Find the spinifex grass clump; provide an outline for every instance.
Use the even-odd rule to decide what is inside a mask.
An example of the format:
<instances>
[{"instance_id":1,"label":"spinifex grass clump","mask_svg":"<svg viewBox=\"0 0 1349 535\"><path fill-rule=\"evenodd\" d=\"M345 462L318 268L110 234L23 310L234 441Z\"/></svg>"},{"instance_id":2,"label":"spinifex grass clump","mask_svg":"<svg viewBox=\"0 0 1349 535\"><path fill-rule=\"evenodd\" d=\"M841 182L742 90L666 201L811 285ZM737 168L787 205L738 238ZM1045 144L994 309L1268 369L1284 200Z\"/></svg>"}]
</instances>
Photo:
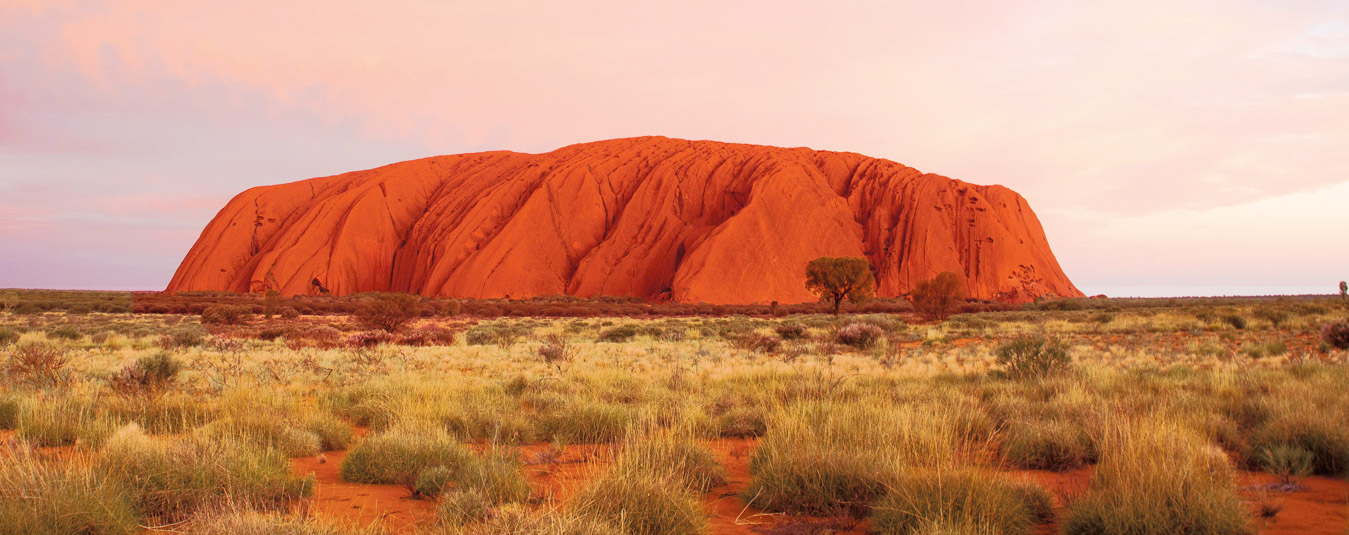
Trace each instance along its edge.
<instances>
[{"instance_id":1,"label":"spinifex grass clump","mask_svg":"<svg viewBox=\"0 0 1349 535\"><path fill-rule=\"evenodd\" d=\"M699 535L705 530L706 514L701 499L685 488L671 484L665 472L651 472L640 469L639 463L617 463L591 482L577 497L575 508L579 513L619 527L624 535Z\"/></svg>"},{"instance_id":2,"label":"spinifex grass clump","mask_svg":"<svg viewBox=\"0 0 1349 535\"><path fill-rule=\"evenodd\" d=\"M874 506L871 519L873 532L883 535L900 535L934 533L994 533L1002 535L1028 534L1038 521L1053 517L1048 493L1038 486L1012 482L1002 475L965 469L956 471L922 470L904 474L897 479L889 493Z\"/></svg>"},{"instance_id":3,"label":"spinifex grass clump","mask_svg":"<svg viewBox=\"0 0 1349 535\"><path fill-rule=\"evenodd\" d=\"M1002 456L1013 465L1020 468L1059 471L1073 470L1094 461L1096 457L1094 446L1086 431L1069 420L1017 420L1010 423L1003 437Z\"/></svg>"},{"instance_id":4,"label":"spinifex grass clump","mask_svg":"<svg viewBox=\"0 0 1349 535\"><path fill-rule=\"evenodd\" d=\"M708 450L688 434L675 431L655 431L650 436L631 436L623 448L622 456L614 463L622 470L635 473L640 472L663 474L671 485L682 487L699 494L726 483L725 471Z\"/></svg>"},{"instance_id":5,"label":"spinifex grass clump","mask_svg":"<svg viewBox=\"0 0 1349 535\"><path fill-rule=\"evenodd\" d=\"M196 515L186 526L184 532L196 535L378 535L378 531L367 529L351 529L323 522L310 516L253 511L242 508L219 510Z\"/></svg>"},{"instance_id":6,"label":"spinifex grass clump","mask_svg":"<svg viewBox=\"0 0 1349 535\"><path fill-rule=\"evenodd\" d=\"M1349 429L1344 423L1349 416L1349 409L1342 407L1313 408L1282 401L1272 410L1265 422L1254 431L1249 440L1255 452L1281 447L1293 447L1311 454L1313 472L1320 475L1343 476L1349 469Z\"/></svg>"},{"instance_id":7,"label":"spinifex grass clump","mask_svg":"<svg viewBox=\"0 0 1349 535\"><path fill-rule=\"evenodd\" d=\"M1121 425L1111 430L1104 439L1101 461L1086 493L1072 503L1063 524L1066 535L1096 535L1101 534L1156 535L1182 533L1198 535L1234 535L1250 533L1248 513L1236 494L1233 482L1234 473L1224 453L1198 434L1168 419L1156 417Z\"/></svg>"},{"instance_id":8,"label":"spinifex grass clump","mask_svg":"<svg viewBox=\"0 0 1349 535\"><path fill-rule=\"evenodd\" d=\"M779 411L770 419L768 430L751 459L750 470L754 476L746 495L755 496L755 505L767 510L820 515L848 514L859 517L894 485L900 473L907 468L952 466L974 438L954 414L979 408L957 403L942 407L926 404L897 405L882 399L864 399L850 402L814 402L794 404Z\"/></svg>"},{"instance_id":9,"label":"spinifex grass clump","mask_svg":"<svg viewBox=\"0 0 1349 535\"><path fill-rule=\"evenodd\" d=\"M146 436L134 425L117 432L103 448L98 459L97 469L125 487L142 513L151 518L167 521L178 521L203 508L232 503L256 509L282 509L300 499L312 495L313 479L291 476L288 459L279 452L228 439L206 441L190 438L184 440L160 439Z\"/></svg>"},{"instance_id":10,"label":"spinifex grass clump","mask_svg":"<svg viewBox=\"0 0 1349 535\"><path fill-rule=\"evenodd\" d=\"M60 464L42 460L34 452L19 446L0 444L0 533L32 535L63 535L72 534L127 535L140 533L140 518L122 486L103 475L78 466Z\"/></svg>"},{"instance_id":11,"label":"spinifex grass clump","mask_svg":"<svg viewBox=\"0 0 1349 535\"><path fill-rule=\"evenodd\" d=\"M465 466L474 462L474 454L443 430L429 425L401 424L388 430L371 436L351 450L343 460L340 470L341 478L347 482L414 485L423 471L437 467L445 467L457 473Z\"/></svg>"},{"instance_id":12,"label":"spinifex grass clump","mask_svg":"<svg viewBox=\"0 0 1349 535\"><path fill-rule=\"evenodd\" d=\"M534 535L626 535L630 534L616 526L572 511L537 510L519 505L508 505L491 509L489 515L482 503L471 505L446 498L438 509L446 533L450 535L502 535L511 534ZM460 511L471 510L471 514L461 515Z\"/></svg>"}]
</instances>

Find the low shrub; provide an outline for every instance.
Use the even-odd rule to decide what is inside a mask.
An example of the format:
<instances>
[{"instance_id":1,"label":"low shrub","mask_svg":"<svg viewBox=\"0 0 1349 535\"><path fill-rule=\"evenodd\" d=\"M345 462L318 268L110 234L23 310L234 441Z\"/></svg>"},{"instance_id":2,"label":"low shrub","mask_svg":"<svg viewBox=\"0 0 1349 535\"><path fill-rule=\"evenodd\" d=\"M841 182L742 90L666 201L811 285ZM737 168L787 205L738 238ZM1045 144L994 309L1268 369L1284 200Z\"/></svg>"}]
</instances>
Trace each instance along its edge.
<instances>
[{"instance_id":1,"label":"low shrub","mask_svg":"<svg viewBox=\"0 0 1349 535\"><path fill-rule=\"evenodd\" d=\"M1320 331L1320 338L1328 345L1337 349L1345 350L1349 350L1349 321L1341 321L1324 324Z\"/></svg>"},{"instance_id":2,"label":"low shrub","mask_svg":"<svg viewBox=\"0 0 1349 535\"><path fill-rule=\"evenodd\" d=\"M1295 478L1306 476L1312 472L1314 464L1314 456L1311 452L1299 447L1286 444L1274 444L1263 448L1256 454L1256 459L1261 468L1267 472L1278 476L1285 485L1292 483Z\"/></svg>"},{"instance_id":3,"label":"low shrub","mask_svg":"<svg viewBox=\"0 0 1349 535\"><path fill-rule=\"evenodd\" d=\"M1056 338L1037 335L1019 335L995 348L996 358L1009 376L1020 378L1036 378L1051 375L1065 370L1071 362L1067 354L1067 345Z\"/></svg>"},{"instance_id":4,"label":"low shrub","mask_svg":"<svg viewBox=\"0 0 1349 535\"><path fill-rule=\"evenodd\" d=\"M853 323L839 329L836 334L835 341L840 344L851 346L855 348L864 350L869 349L877 344L884 335L884 331L880 327L867 323Z\"/></svg>"},{"instance_id":5,"label":"low shrub","mask_svg":"<svg viewBox=\"0 0 1349 535\"><path fill-rule=\"evenodd\" d=\"M67 368L70 362L68 350L61 346L45 343L26 343L15 346L11 351L4 368L6 374L20 382L39 387L54 387L66 381L69 374Z\"/></svg>"},{"instance_id":6,"label":"low shrub","mask_svg":"<svg viewBox=\"0 0 1349 535\"><path fill-rule=\"evenodd\" d=\"M201 313L199 321L203 324L226 325L240 325L248 323L253 318L253 313L250 307L242 305L212 305L204 308Z\"/></svg>"},{"instance_id":7,"label":"low shrub","mask_svg":"<svg viewBox=\"0 0 1349 535\"><path fill-rule=\"evenodd\" d=\"M775 331L782 340L799 340L808 336L808 330L805 326L798 323L784 323L775 327Z\"/></svg>"},{"instance_id":8,"label":"low shrub","mask_svg":"<svg viewBox=\"0 0 1349 535\"><path fill-rule=\"evenodd\" d=\"M122 368L120 372L109 379L109 386L116 392L126 395L149 394L159 393L171 387L184 366L168 352L160 352L153 355L142 357L136 361Z\"/></svg>"},{"instance_id":9,"label":"low shrub","mask_svg":"<svg viewBox=\"0 0 1349 535\"><path fill-rule=\"evenodd\" d=\"M539 356L546 364L558 367L574 358L575 352L564 335L554 333L547 336L543 344L538 348L537 352Z\"/></svg>"},{"instance_id":10,"label":"low shrub","mask_svg":"<svg viewBox=\"0 0 1349 535\"><path fill-rule=\"evenodd\" d=\"M781 345L781 339L772 335L766 335L753 332L748 332L735 337L731 342L732 346L739 349L761 353L773 353L778 351Z\"/></svg>"},{"instance_id":11,"label":"low shrub","mask_svg":"<svg viewBox=\"0 0 1349 535\"><path fill-rule=\"evenodd\" d=\"M504 323L497 323L493 324L479 325L465 331L465 342L469 345L496 345L503 348L508 348L518 343L520 339L529 333L529 329L514 324Z\"/></svg>"},{"instance_id":12,"label":"low shrub","mask_svg":"<svg viewBox=\"0 0 1349 535\"><path fill-rule=\"evenodd\" d=\"M420 300L417 296L401 293L389 293L378 295L364 303L355 313L355 318L365 329L380 330L391 334L398 332L406 324L417 317Z\"/></svg>"},{"instance_id":13,"label":"low shrub","mask_svg":"<svg viewBox=\"0 0 1349 535\"><path fill-rule=\"evenodd\" d=\"M1242 316L1235 314L1226 314L1221 317L1222 321L1233 328L1239 330L1244 330L1247 325L1246 319Z\"/></svg>"},{"instance_id":14,"label":"low shrub","mask_svg":"<svg viewBox=\"0 0 1349 535\"><path fill-rule=\"evenodd\" d=\"M995 533L1003 535L1029 534L1037 521L1052 513L1048 494L1042 488L1013 482L998 474L963 470L952 472L919 472L902 476L885 497L878 501L872 510L871 523L873 532L885 535L902 535L924 533Z\"/></svg>"},{"instance_id":15,"label":"low shrub","mask_svg":"<svg viewBox=\"0 0 1349 535\"><path fill-rule=\"evenodd\" d=\"M76 341L81 340L85 337L83 333L71 327L63 326L46 332L45 337L49 340L53 340Z\"/></svg>"},{"instance_id":16,"label":"low shrub","mask_svg":"<svg viewBox=\"0 0 1349 535\"><path fill-rule=\"evenodd\" d=\"M638 334L638 330L636 326L631 324L624 324L600 331L597 337L597 341L601 342L616 343L624 343L630 340Z\"/></svg>"},{"instance_id":17,"label":"low shrub","mask_svg":"<svg viewBox=\"0 0 1349 535\"><path fill-rule=\"evenodd\" d=\"M157 344L162 348L171 350L178 349L184 349L202 346L209 333L207 330L199 325L189 325L173 329L167 334L161 336Z\"/></svg>"},{"instance_id":18,"label":"low shrub","mask_svg":"<svg viewBox=\"0 0 1349 535\"><path fill-rule=\"evenodd\" d=\"M395 339L392 335L384 331L367 331L353 334L348 337L346 346L356 348L370 348L393 343Z\"/></svg>"}]
</instances>

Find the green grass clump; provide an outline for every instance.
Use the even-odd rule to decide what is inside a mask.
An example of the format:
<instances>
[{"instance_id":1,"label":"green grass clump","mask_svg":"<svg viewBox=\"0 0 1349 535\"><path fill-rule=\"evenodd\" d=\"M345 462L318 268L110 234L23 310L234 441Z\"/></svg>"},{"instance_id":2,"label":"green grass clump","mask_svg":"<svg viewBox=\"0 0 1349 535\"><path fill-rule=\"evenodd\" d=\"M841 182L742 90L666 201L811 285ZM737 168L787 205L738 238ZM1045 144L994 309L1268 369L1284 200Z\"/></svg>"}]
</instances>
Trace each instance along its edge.
<instances>
[{"instance_id":1,"label":"green grass clump","mask_svg":"<svg viewBox=\"0 0 1349 535\"><path fill-rule=\"evenodd\" d=\"M146 516L163 521L178 521L205 507L230 503L257 509L280 510L302 498L312 495L313 479L290 476L288 459L278 452L227 438L209 441L193 438L182 440L160 440L147 436L133 425L118 431L103 448L96 468L129 489L138 507Z\"/></svg>"},{"instance_id":2,"label":"green grass clump","mask_svg":"<svg viewBox=\"0 0 1349 535\"><path fill-rule=\"evenodd\" d=\"M524 502L529 498L530 488L522 470L522 463L513 450L492 448L461 467L455 479L456 488L473 490L479 493L487 500L495 505Z\"/></svg>"},{"instance_id":3,"label":"green grass clump","mask_svg":"<svg viewBox=\"0 0 1349 535\"><path fill-rule=\"evenodd\" d=\"M901 476L887 495L873 507L871 520L873 532L884 535L904 535L922 533L992 533L1014 535L1029 533L1037 521L1052 515L1048 495L1042 488L1013 482L998 474L962 470L953 472L917 472Z\"/></svg>"},{"instance_id":4,"label":"green grass clump","mask_svg":"<svg viewBox=\"0 0 1349 535\"><path fill-rule=\"evenodd\" d=\"M0 445L0 535L63 535L72 534L125 535L140 533L140 517L120 485L101 474L76 466L45 462L27 448Z\"/></svg>"},{"instance_id":5,"label":"green grass clump","mask_svg":"<svg viewBox=\"0 0 1349 535\"><path fill-rule=\"evenodd\" d=\"M457 472L464 466L474 462L474 454L443 430L434 426L402 424L374 435L355 446L344 458L340 470L343 481L359 483L396 484L415 484L418 476L425 470L437 467L444 467Z\"/></svg>"},{"instance_id":6,"label":"green grass clump","mask_svg":"<svg viewBox=\"0 0 1349 535\"><path fill-rule=\"evenodd\" d=\"M1251 533L1251 528L1247 511L1237 496L1233 482L1234 473L1224 453L1193 431L1168 420L1154 418L1121 426L1106 435L1103 444L1101 461L1086 493L1073 502L1062 525L1066 535L1122 534L1127 535L1157 535L1181 533L1197 535L1234 535Z\"/></svg>"},{"instance_id":7,"label":"green grass clump","mask_svg":"<svg viewBox=\"0 0 1349 535\"><path fill-rule=\"evenodd\" d=\"M706 513L699 498L687 490L670 485L662 474L636 471L615 465L593 481L577 496L575 508L582 514L616 526L626 535L700 535L706 527Z\"/></svg>"},{"instance_id":8,"label":"green grass clump","mask_svg":"<svg viewBox=\"0 0 1349 535\"><path fill-rule=\"evenodd\" d=\"M1059 471L1073 470L1096 460L1096 455L1091 439L1083 429L1071 422L1058 420L1025 420L1013 422L1009 425L1002 444L1002 455L1012 465L1020 468Z\"/></svg>"}]
</instances>

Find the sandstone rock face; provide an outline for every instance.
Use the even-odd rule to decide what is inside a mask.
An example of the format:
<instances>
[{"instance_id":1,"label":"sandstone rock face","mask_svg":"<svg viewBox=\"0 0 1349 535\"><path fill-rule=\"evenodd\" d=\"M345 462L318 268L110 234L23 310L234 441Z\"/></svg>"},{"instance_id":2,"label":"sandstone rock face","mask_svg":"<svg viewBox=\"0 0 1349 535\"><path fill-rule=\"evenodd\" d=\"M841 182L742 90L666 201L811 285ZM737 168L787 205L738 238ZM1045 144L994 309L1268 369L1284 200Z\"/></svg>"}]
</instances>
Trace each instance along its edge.
<instances>
[{"instance_id":1,"label":"sandstone rock face","mask_svg":"<svg viewBox=\"0 0 1349 535\"><path fill-rule=\"evenodd\" d=\"M1002 186L978 186L858 154L646 137L572 145L543 155L491 152L434 157L329 177L249 189L231 200L205 229L167 287L168 291L221 290L244 292L277 289L285 296L326 290L338 295L369 291L395 291L463 298L521 298L544 295L623 295L648 299L721 304L815 301L804 285L806 263L819 256L865 256L875 269L879 297L904 296L917 282L947 270L963 276L970 297L1020 301L1043 295L1082 296L1060 269L1037 218L1023 197Z\"/></svg>"}]
</instances>

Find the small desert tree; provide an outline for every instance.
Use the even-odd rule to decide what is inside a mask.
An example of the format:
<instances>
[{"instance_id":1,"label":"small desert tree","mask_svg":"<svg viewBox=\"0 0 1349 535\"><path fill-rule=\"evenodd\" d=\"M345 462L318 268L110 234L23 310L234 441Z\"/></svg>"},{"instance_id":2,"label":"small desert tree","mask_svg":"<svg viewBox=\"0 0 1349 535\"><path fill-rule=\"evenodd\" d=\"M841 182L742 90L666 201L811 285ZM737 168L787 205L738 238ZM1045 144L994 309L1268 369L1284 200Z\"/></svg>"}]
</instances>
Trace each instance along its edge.
<instances>
[{"instance_id":1,"label":"small desert tree","mask_svg":"<svg viewBox=\"0 0 1349 535\"><path fill-rule=\"evenodd\" d=\"M853 303L860 303L870 298L875 292L875 280L868 261L864 258L852 257L820 257L808 263L806 270L806 288L823 299L829 299L833 304L834 314L839 314L842 302L846 299Z\"/></svg>"},{"instance_id":2,"label":"small desert tree","mask_svg":"<svg viewBox=\"0 0 1349 535\"><path fill-rule=\"evenodd\" d=\"M1349 282L1341 281L1339 284L1340 293L1342 300L1346 300L1349 296Z\"/></svg>"},{"instance_id":3,"label":"small desert tree","mask_svg":"<svg viewBox=\"0 0 1349 535\"><path fill-rule=\"evenodd\" d=\"M398 331L401 327L417 316L417 308L420 304L420 299L414 295L399 293L378 294L363 305L355 314L360 324L367 328L378 329L391 333Z\"/></svg>"},{"instance_id":4,"label":"small desert tree","mask_svg":"<svg viewBox=\"0 0 1349 535\"><path fill-rule=\"evenodd\" d=\"M948 318L965 297L964 285L960 278L957 274L948 271L940 273L931 279L920 282L912 292L913 304L917 311L934 320L943 321Z\"/></svg>"}]
</instances>

